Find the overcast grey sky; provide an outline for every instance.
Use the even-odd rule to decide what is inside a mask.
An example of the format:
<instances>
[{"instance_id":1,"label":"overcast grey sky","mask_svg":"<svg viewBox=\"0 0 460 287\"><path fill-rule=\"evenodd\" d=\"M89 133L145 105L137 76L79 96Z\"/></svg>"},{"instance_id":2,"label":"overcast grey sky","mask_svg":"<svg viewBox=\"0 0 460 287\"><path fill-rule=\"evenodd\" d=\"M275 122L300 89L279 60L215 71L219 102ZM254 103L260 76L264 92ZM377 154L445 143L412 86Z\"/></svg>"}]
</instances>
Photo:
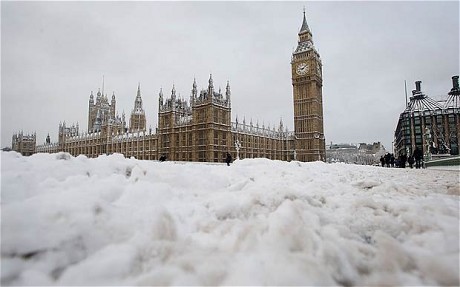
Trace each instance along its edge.
<instances>
[{"instance_id":1,"label":"overcast grey sky","mask_svg":"<svg viewBox=\"0 0 460 287\"><path fill-rule=\"evenodd\" d=\"M409 95L417 79L423 81L422 88L429 96L437 99L451 90L451 76L459 74L459 2L193 2L9 2L1 1L1 146L10 146L12 134L20 130L37 133L37 144L43 143L47 134L56 142L59 122L79 123L82 132L87 130L88 102L91 91L97 92L105 75L105 91L109 97L115 92L119 114L125 111L128 117L134 105L138 81L140 85L148 126L157 126L158 96L160 88L169 96L173 83L180 95L188 101L194 77L199 88L205 88L211 72L216 86L224 89L228 79L232 92L232 121L237 116L261 125L277 125L281 119L293 131L293 108L290 61L292 52L297 43L297 34L301 26L304 5L314 42L323 61L323 87L325 142L368 142L381 141L389 151L398 119L405 106L404 80L407 80Z\"/></svg>"}]
</instances>

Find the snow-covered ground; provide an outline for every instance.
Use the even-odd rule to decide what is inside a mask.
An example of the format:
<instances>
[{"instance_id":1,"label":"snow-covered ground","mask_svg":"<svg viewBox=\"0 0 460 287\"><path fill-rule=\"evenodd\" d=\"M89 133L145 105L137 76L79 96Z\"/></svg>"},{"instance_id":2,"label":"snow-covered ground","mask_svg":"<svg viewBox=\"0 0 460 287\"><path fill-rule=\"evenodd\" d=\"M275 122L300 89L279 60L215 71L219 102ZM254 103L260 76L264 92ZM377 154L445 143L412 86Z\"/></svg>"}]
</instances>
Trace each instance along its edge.
<instances>
[{"instance_id":1,"label":"snow-covered ground","mask_svg":"<svg viewBox=\"0 0 460 287\"><path fill-rule=\"evenodd\" d=\"M81 156L75 158L65 154L38 154L28 157L3 152L1 156L1 285L353 285L459 285L459 172L453 171L396 169L340 164L285 162L258 159L237 161L229 167L225 165L142 161L127 159L120 155L102 156L94 160Z\"/></svg>"}]
</instances>

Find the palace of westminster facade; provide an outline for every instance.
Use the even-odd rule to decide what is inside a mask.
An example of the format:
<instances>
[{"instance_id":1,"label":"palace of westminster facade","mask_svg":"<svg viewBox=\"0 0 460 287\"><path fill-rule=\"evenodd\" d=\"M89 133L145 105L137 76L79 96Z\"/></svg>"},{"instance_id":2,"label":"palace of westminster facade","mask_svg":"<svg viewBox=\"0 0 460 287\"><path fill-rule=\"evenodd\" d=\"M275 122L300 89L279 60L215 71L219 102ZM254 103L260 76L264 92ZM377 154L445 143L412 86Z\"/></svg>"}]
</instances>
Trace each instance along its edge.
<instances>
[{"instance_id":1,"label":"palace of westminster facade","mask_svg":"<svg viewBox=\"0 0 460 287\"><path fill-rule=\"evenodd\" d=\"M198 91L195 79L192 85L190 101L188 102L176 96L176 91L173 86L170 97L165 98L161 89L159 93L158 127L155 134L146 130L146 119L139 85L132 112L127 123L124 113L121 118L116 113L116 98L113 94L110 102L106 95L98 91L95 98L92 92L89 99L88 132L81 135L78 124L67 126L65 122L59 125L58 143L51 143L49 134L44 145L36 146L36 135L13 134L12 149L27 155L39 152L53 153L64 151L76 156L81 154L90 157L96 157L102 154L120 153L127 157L149 160L156 160L164 154L168 160L183 161L222 162L228 151L235 159L237 155L241 158L251 158L262 157L271 159L308 161L325 160L325 143L323 127L322 86L322 65L320 56L313 44L312 35L307 23L304 11L302 26L298 34L298 44L291 59L294 112L294 131L288 131L281 121L279 127L272 129L250 123L236 121L231 123L231 91L228 81L224 93L215 90L211 75L206 89Z\"/></svg>"}]
</instances>

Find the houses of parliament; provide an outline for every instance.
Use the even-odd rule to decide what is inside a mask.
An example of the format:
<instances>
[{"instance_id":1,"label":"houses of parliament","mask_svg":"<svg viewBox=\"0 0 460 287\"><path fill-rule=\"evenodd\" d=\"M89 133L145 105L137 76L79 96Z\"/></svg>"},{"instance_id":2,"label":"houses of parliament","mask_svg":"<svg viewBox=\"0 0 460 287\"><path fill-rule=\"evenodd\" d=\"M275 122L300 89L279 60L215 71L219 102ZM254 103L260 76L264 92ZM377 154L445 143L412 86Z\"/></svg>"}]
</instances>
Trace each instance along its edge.
<instances>
[{"instance_id":1,"label":"houses of parliament","mask_svg":"<svg viewBox=\"0 0 460 287\"><path fill-rule=\"evenodd\" d=\"M160 90L158 97L158 126L155 131L147 130L145 111L143 107L140 85L138 86L133 108L128 120L123 112L121 118L116 112L116 96L112 95L110 100L102 91L89 95L88 123L87 132L81 134L79 124L68 126L65 122L59 124L58 143L52 143L48 134L45 144L36 146L36 134L26 135L20 133L13 135L12 148L22 154L68 152L74 156L81 155L96 157L102 154L120 153L127 157L148 160L156 160L163 155L169 160L178 161L222 162L228 152L235 158L255 158L262 157L275 160L288 160L310 161L325 160L325 143L323 127L322 84L322 65L320 57L313 43L312 34L308 26L304 11L302 24L298 36L298 44L291 58L291 66L294 112L294 131L288 131L281 122L277 128L269 128L238 120L231 122L231 89L228 81L224 92L215 89L212 74L208 80L207 89L198 90L196 80L193 81L189 101L179 98L173 85L169 95Z\"/></svg>"}]
</instances>

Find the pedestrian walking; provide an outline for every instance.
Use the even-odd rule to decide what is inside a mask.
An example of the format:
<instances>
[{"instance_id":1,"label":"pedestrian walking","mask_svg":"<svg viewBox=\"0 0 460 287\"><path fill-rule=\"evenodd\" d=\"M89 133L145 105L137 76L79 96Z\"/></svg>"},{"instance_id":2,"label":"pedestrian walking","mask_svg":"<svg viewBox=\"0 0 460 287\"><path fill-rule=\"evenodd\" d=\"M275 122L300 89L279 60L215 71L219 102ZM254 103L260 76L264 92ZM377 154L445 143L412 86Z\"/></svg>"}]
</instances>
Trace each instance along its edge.
<instances>
[{"instance_id":1,"label":"pedestrian walking","mask_svg":"<svg viewBox=\"0 0 460 287\"><path fill-rule=\"evenodd\" d=\"M413 167L413 165L415 161L414 162L414 158L411 154L408 158L408 163L410 168L412 169Z\"/></svg>"},{"instance_id":2,"label":"pedestrian walking","mask_svg":"<svg viewBox=\"0 0 460 287\"><path fill-rule=\"evenodd\" d=\"M399 159L399 167L401 168L405 168L406 163L407 159L407 155L405 154L400 154Z\"/></svg>"},{"instance_id":3,"label":"pedestrian walking","mask_svg":"<svg viewBox=\"0 0 460 287\"><path fill-rule=\"evenodd\" d=\"M416 168L419 169L421 168L421 163L423 156L423 152L417 147L416 147L413 153L414 161L415 159Z\"/></svg>"},{"instance_id":4,"label":"pedestrian walking","mask_svg":"<svg viewBox=\"0 0 460 287\"><path fill-rule=\"evenodd\" d=\"M385 163L386 167L390 167L390 155L391 154L387 153L384 158L385 159Z\"/></svg>"},{"instance_id":5,"label":"pedestrian walking","mask_svg":"<svg viewBox=\"0 0 460 287\"><path fill-rule=\"evenodd\" d=\"M232 161L232 155L231 157L230 153L227 152L226 158L225 161L227 164L227 166L230 166L230 164Z\"/></svg>"}]
</instances>

